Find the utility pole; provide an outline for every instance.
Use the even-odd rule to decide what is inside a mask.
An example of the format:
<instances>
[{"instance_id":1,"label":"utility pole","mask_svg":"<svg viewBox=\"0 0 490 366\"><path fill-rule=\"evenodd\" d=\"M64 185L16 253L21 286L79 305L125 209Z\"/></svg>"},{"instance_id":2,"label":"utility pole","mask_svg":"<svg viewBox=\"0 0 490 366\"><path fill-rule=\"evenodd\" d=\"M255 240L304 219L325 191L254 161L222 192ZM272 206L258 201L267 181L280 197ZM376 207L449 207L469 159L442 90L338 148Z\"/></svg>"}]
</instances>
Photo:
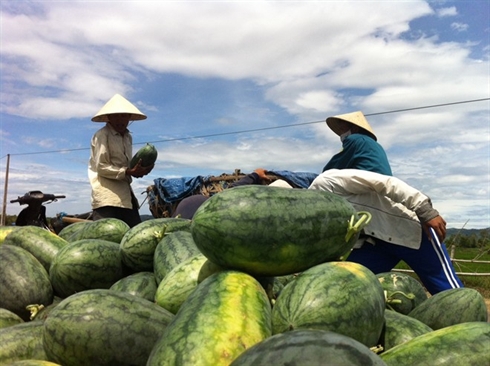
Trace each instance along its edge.
<instances>
[{"instance_id":1,"label":"utility pole","mask_svg":"<svg viewBox=\"0 0 490 366\"><path fill-rule=\"evenodd\" d=\"M10 158L10 154L7 154L6 172L5 179L4 189L3 204L2 214L1 219L1 223L0 221L1 226L5 226L6 220L6 210L7 198L8 182L9 168Z\"/></svg>"}]
</instances>

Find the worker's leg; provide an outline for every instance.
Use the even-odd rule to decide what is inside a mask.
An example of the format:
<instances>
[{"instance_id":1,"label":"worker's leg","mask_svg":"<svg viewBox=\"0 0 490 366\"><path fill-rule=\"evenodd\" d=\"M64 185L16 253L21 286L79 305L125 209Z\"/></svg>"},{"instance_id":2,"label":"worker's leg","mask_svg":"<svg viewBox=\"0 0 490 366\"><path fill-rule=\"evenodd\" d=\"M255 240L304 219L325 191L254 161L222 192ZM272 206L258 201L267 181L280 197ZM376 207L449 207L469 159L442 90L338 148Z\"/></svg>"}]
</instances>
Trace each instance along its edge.
<instances>
[{"instance_id":1,"label":"worker's leg","mask_svg":"<svg viewBox=\"0 0 490 366\"><path fill-rule=\"evenodd\" d=\"M347 259L347 261L355 262L363 265L376 274L391 271L392 268L395 267L400 260L400 258L395 255L393 255L390 249L394 245L375 239L375 244L368 242L364 243L361 248L353 249Z\"/></svg>"},{"instance_id":2,"label":"worker's leg","mask_svg":"<svg viewBox=\"0 0 490 366\"><path fill-rule=\"evenodd\" d=\"M439 292L450 289L464 287L463 284L456 274L445 245L446 244L440 242L434 234L432 241L424 232L422 235L421 247L417 250L406 248L399 251L402 258L414 271L418 276L428 291L433 295Z\"/></svg>"}]
</instances>

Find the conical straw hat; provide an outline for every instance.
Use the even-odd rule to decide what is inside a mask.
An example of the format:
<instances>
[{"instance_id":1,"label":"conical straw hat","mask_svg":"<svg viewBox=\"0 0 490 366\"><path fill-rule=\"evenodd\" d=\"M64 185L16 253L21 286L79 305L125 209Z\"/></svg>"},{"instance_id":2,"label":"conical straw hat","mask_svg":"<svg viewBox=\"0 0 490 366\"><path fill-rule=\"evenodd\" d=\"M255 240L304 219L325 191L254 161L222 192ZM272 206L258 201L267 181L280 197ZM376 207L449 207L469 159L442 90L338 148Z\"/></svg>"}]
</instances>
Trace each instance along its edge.
<instances>
[{"instance_id":1,"label":"conical straw hat","mask_svg":"<svg viewBox=\"0 0 490 366\"><path fill-rule=\"evenodd\" d=\"M148 117L140 111L130 102L119 94L116 94L107 102L91 120L94 122L109 122L107 115L112 114L120 113L131 114L130 121L139 120L143 120Z\"/></svg>"},{"instance_id":2,"label":"conical straw hat","mask_svg":"<svg viewBox=\"0 0 490 366\"><path fill-rule=\"evenodd\" d=\"M378 140L373 130L367 121L365 117L361 111L357 111L355 112L349 113L335 116L326 118L326 122L327 124L333 132L340 136L343 131L340 129L339 124L340 121L345 121L353 124L363 129L369 133L375 140Z\"/></svg>"}]
</instances>

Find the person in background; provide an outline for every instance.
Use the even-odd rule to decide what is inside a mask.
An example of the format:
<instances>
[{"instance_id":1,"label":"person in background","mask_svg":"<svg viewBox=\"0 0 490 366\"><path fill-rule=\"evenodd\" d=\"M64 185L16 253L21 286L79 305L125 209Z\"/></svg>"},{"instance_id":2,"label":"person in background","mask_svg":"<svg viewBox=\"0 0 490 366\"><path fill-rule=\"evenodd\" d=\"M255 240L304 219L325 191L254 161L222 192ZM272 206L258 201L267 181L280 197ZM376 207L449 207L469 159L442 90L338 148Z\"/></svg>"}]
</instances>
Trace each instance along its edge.
<instances>
[{"instance_id":1,"label":"person in background","mask_svg":"<svg viewBox=\"0 0 490 366\"><path fill-rule=\"evenodd\" d=\"M142 222L139 213L139 203L133 192L131 185L133 177L140 178L151 172L154 166L142 167L140 160L133 168L129 167L132 156L132 136L127 128L130 121L143 120L148 118L125 98L117 93L108 101L92 119L93 122L105 122L105 126L98 130L93 136L91 142L91 153L88 170L88 174L92 189L91 198L91 204L93 211L93 220L105 218L116 218L125 222L132 227Z\"/></svg>"},{"instance_id":2,"label":"person in background","mask_svg":"<svg viewBox=\"0 0 490 366\"><path fill-rule=\"evenodd\" d=\"M342 143L342 150L331 158L329 162L323 167L323 172L330 169L357 169L375 172L386 175L392 175L392 171L386 154L384 149L377 141L376 135L361 111L358 111L327 118L326 122L330 129L339 136Z\"/></svg>"},{"instance_id":3,"label":"person in background","mask_svg":"<svg viewBox=\"0 0 490 366\"><path fill-rule=\"evenodd\" d=\"M376 274L390 271L403 259L418 276L428 291L433 294L452 288L465 287L456 274L444 243L446 232L446 222L433 207L430 198L401 180L392 176L356 169L329 169L318 176L308 188L328 191L343 197L352 204L357 211L368 211L372 216L371 221L365 226L358 242L347 258L348 261L362 264Z\"/></svg>"}]
</instances>

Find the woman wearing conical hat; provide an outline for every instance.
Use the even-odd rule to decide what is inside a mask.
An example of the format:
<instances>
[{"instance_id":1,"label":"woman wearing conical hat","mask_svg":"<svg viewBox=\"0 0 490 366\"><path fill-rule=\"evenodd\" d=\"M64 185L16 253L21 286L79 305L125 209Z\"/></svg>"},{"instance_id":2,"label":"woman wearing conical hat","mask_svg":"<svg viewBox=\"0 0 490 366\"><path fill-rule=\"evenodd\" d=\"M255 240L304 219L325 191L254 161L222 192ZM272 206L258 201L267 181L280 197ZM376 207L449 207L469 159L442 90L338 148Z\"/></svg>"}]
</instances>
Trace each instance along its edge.
<instances>
[{"instance_id":1,"label":"woman wearing conical hat","mask_svg":"<svg viewBox=\"0 0 490 366\"><path fill-rule=\"evenodd\" d=\"M391 168L386 154L383 148L377 141L377 137L362 112L358 111L327 118L326 122L330 129L339 136L342 143L342 150L331 158L331 160L323 167L323 172L330 169L357 169L371 171L387 175L392 175Z\"/></svg>"},{"instance_id":2,"label":"woman wearing conical hat","mask_svg":"<svg viewBox=\"0 0 490 366\"><path fill-rule=\"evenodd\" d=\"M91 202L94 220L105 218L117 218L125 222L131 227L141 222L139 211L139 204L131 188L132 177L139 178L148 174L154 166L142 167L140 162L133 168L129 167L132 156L132 137L127 127L130 121L143 120L148 118L125 98L117 94L110 99L92 119L93 122L105 122L105 126L98 130L91 139L91 156L89 161L88 174L92 189Z\"/></svg>"}]
</instances>

